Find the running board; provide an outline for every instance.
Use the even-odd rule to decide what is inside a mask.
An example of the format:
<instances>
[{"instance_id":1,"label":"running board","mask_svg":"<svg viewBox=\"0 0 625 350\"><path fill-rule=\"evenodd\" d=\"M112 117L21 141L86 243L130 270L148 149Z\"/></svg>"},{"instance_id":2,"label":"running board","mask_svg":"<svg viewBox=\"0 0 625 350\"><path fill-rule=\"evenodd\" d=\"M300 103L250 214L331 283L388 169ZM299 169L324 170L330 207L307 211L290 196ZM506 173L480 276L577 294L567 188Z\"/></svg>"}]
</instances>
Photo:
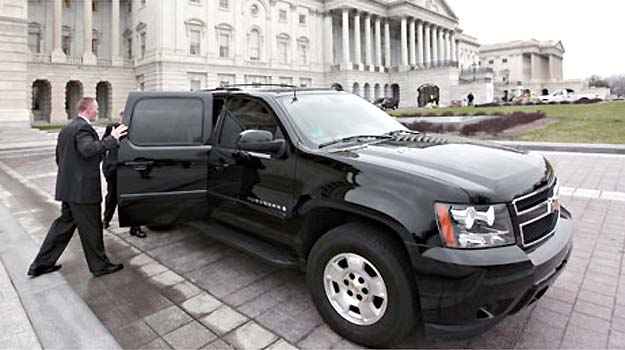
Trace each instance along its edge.
<instances>
[{"instance_id":1,"label":"running board","mask_svg":"<svg viewBox=\"0 0 625 350\"><path fill-rule=\"evenodd\" d=\"M299 266L297 258L282 246L275 246L250 234L243 233L224 225L214 222L209 222L195 221L187 223L188 226L199 230L207 236L219 242L238 249L255 256L276 266L286 268L298 268Z\"/></svg>"}]
</instances>

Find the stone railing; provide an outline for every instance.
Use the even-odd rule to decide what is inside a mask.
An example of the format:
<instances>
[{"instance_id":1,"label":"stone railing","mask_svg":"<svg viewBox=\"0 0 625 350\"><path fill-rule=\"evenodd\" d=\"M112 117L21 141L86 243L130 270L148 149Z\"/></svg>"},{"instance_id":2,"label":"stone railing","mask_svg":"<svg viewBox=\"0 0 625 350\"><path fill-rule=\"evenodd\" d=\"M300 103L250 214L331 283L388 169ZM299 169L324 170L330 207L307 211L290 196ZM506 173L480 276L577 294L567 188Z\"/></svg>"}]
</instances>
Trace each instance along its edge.
<instances>
[{"instance_id":1,"label":"stone railing","mask_svg":"<svg viewBox=\"0 0 625 350\"><path fill-rule=\"evenodd\" d=\"M51 58L49 54L39 53L31 53L30 56L29 60L30 62L39 63L44 63L48 64L51 63Z\"/></svg>"},{"instance_id":2,"label":"stone railing","mask_svg":"<svg viewBox=\"0 0 625 350\"><path fill-rule=\"evenodd\" d=\"M112 60L110 59L101 58L97 58L97 65L102 66L112 66Z\"/></svg>"}]
</instances>

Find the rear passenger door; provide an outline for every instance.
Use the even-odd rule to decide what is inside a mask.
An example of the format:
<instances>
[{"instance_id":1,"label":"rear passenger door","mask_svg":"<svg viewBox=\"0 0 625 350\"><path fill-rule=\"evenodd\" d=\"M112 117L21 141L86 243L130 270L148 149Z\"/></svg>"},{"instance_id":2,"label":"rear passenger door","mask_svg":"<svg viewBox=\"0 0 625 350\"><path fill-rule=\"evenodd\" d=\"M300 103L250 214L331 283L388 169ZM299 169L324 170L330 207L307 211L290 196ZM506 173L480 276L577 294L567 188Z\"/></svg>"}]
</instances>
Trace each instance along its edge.
<instances>
[{"instance_id":1,"label":"rear passenger door","mask_svg":"<svg viewBox=\"0 0 625 350\"><path fill-rule=\"evenodd\" d=\"M212 94L205 94L174 93L170 94L156 93L152 94L138 93L130 95L126 109L124 121L129 128L128 137L122 140L119 151L118 178L119 221L121 226L142 225L164 225L206 218L208 214L207 195L207 159L211 149L210 142L212 127Z\"/></svg>"}]
</instances>

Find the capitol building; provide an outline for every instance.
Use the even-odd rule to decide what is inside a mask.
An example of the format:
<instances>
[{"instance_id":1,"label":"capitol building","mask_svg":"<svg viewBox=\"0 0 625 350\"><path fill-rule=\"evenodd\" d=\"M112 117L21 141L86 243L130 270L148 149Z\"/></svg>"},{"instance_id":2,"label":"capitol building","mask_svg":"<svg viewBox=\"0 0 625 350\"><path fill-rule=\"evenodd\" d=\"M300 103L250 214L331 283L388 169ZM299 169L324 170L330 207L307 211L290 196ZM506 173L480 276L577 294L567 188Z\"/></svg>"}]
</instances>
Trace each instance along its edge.
<instances>
[{"instance_id":1,"label":"capitol building","mask_svg":"<svg viewBox=\"0 0 625 350\"><path fill-rule=\"evenodd\" d=\"M306 87L335 87L351 92L371 101L384 96L397 99L400 107L421 106L434 100L441 105L456 104L472 92L478 103L493 101L497 74L480 60L480 45L477 39L463 33L457 16L445 0L0 0L0 122L4 125L28 125L40 123L62 123L76 114L75 105L81 96L95 96L100 103L100 118L109 118L124 106L129 91L188 91L241 83L280 83ZM545 62L553 69L560 69L563 50ZM561 72L545 74L550 79L561 76Z\"/></svg>"}]
</instances>

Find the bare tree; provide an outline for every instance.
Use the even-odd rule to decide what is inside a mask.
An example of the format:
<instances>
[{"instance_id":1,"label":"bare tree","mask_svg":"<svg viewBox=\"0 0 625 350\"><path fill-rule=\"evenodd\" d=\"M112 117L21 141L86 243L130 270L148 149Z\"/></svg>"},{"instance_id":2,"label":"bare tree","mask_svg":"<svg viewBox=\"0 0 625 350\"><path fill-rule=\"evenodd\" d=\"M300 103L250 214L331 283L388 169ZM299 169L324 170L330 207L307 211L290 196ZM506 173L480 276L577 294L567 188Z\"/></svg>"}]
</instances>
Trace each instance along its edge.
<instances>
[{"instance_id":1,"label":"bare tree","mask_svg":"<svg viewBox=\"0 0 625 350\"><path fill-rule=\"evenodd\" d=\"M625 96L625 75L615 75L607 79L611 90L611 94L619 96Z\"/></svg>"}]
</instances>

